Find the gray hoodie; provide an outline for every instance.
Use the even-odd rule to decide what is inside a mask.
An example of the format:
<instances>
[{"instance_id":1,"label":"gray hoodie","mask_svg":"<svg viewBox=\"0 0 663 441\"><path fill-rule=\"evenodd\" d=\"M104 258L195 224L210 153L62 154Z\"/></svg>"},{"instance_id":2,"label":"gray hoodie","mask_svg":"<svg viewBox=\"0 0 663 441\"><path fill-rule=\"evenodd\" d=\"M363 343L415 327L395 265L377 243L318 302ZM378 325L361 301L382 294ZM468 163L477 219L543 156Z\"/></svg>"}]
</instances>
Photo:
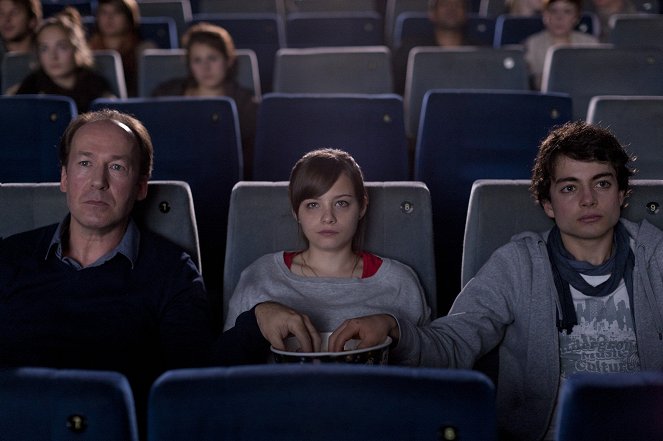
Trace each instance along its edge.
<instances>
[{"instance_id":1,"label":"gray hoodie","mask_svg":"<svg viewBox=\"0 0 663 441\"><path fill-rule=\"evenodd\" d=\"M393 358L405 364L457 368L472 368L477 359L499 344L499 372L497 394L498 429L502 438L513 440L537 440L544 436L551 420L560 382L559 336L556 324L556 311L561 311L546 248L547 233L542 234L527 232L513 237L510 242L497 250L457 297L448 315L435 320L428 326L417 326L404 320L399 321L401 339L392 354ZM634 278L634 304L632 308L635 319L636 336L642 370L661 370L663 366L663 232L645 221L639 224L621 219L631 237L631 245L635 255Z\"/></svg>"}]
</instances>

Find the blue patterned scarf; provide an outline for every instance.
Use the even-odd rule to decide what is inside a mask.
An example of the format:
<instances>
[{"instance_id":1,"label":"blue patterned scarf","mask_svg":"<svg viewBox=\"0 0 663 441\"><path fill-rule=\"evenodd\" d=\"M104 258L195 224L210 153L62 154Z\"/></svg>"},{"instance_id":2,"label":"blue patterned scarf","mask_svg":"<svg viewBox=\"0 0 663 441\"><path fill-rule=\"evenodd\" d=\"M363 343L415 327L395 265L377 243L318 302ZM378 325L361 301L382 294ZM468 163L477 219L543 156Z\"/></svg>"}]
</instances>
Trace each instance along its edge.
<instances>
[{"instance_id":1,"label":"blue patterned scarf","mask_svg":"<svg viewBox=\"0 0 663 441\"><path fill-rule=\"evenodd\" d=\"M564 330L570 335L574 326L578 323L569 284L585 295L595 297L603 297L615 291L624 278L631 305L633 305L633 295L632 295L634 256L630 246L630 238L624 226L619 222L615 228L614 252L610 259L601 265L595 266L585 262L576 261L573 257L564 247L558 226L554 226L548 237L547 248L550 260L555 284L559 297L562 313L557 312L557 326L560 331ZM610 274L610 278L596 286L590 285L580 274L591 275L605 275Z\"/></svg>"}]
</instances>

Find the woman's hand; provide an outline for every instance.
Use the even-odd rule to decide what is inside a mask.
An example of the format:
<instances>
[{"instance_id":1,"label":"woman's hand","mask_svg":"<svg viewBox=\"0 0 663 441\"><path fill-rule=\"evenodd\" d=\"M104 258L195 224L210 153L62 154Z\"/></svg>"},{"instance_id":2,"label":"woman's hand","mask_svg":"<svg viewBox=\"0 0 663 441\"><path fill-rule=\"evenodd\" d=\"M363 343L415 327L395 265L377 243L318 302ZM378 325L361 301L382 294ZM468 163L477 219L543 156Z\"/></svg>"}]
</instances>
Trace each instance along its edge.
<instances>
[{"instance_id":1,"label":"woman's hand","mask_svg":"<svg viewBox=\"0 0 663 441\"><path fill-rule=\"evenodd\" d=\"M387 336L392 337L393 341L397 342L400 336L397 321L393 316L386 314L379 314L350 319L343 322L332 334L329 339L329 351L334 352L338 352L343 351L344 346L347 341L353 339L360 339L358 349L374 346L383 343Z\"/></svg>"},{"instance_id":2,"label":"woman's hand","mask_svg":"<svg viewBox=\"0 0 663 441\"><path fill-rule=\"evenodd\" d=\"M321 337L306 314L301 314L294 310L278 303L272 302L266 302L260 304L255 307L255 314L258 325L262 334L270 343L276 349L285 350L284 340L289 336L294 335L300 343L301 352L316 352L320 351L321 343Z\"/></svg>"}]
</instances>

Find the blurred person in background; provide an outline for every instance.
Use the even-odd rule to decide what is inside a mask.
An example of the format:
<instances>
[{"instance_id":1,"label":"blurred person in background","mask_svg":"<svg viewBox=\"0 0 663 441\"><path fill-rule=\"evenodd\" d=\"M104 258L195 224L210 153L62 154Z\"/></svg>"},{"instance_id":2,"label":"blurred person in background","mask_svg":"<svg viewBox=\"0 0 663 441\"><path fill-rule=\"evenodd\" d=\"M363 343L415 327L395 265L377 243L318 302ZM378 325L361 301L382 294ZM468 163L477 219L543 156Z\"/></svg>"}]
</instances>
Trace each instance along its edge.
<instances>
[{"instance_id":1,"label":"blurred person in background","mask_svg":"<svg viewBox=\"0 0 663 441\"><path fill-rule=\"evenodd\" d=\"M530 84L533 89L540 91L545 59L548 49L556 45L584 45L599 44L598 39L593 35L574 30L580 21L582 0L543 0L544 8L542 18L545 29L528 37L524 42L526 60L530 76Z\"/></svg>"},{"instance_id":2,"label":"blurred person in background","mask_svg":"<svg viewBox=\"0 0 663 441\"><path fill-rule=\"evenodd\" d=\"M188 73L187 77L171 79L157 86L152 93L153 97L166 96L208 97L221 96L232 98L237 106L244 158L244 178L250 180L258 103L252 91L241 86L237 80L237 59L234 42L231 36L224 28L206 22L202 22L191 26L182 37L182 44L186 51L186 57Z\"/></svg>"},{"instance_id":3,"label":"blurred person in background","mask_svg":"<svg viewBox=\"0 0 663 441\"><path fill-rule=\"evenodd\" d=\"M142 39L139 30L141 16L136 0L98 0L95 28L89 39L89 45L92 50L116 50L121 56L128 96L137 96L137 81L138 61L141 54L145 49L156 48L156 43Z\"/></svg>"},{"instance_id":4,"label":"blurred person in background","mask_svg":"<svg viewBox=\"0 0 663 441\"><path fill-rule=\"evenodd\" d=\"M66 7L62 12L43 21L37 30L36 38L37 42L36 48L39 67L31 73L16 87L12 87L8 94L43 94L62 95L70 97L75 101L79 112L86 112L94 99L102 97L112 97L113 93L109 82L101 75L94 70L94 61L92 53L86 41L79 12L71 7Z\"/></svg>"}]
</instances>

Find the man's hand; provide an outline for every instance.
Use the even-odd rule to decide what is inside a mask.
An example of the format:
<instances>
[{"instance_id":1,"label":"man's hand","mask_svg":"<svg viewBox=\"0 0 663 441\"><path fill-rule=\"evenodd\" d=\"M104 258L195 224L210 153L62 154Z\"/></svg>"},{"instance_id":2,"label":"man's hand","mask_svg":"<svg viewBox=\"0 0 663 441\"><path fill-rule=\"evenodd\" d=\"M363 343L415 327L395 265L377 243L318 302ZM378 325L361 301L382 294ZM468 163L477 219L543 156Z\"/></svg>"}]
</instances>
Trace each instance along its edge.
<instances>
[{"instance_id":1,"label":"man's hand","mask_svg":"<svg viewBox=\"0 0 663 441\"><path fill-rule=\"evenodd\" d=\"M397 322L393 316L386 314L379 314L350 319L343 322L332 334L329 339L329 351L336 352L342 351L346 342L352 339L360 339L358 349L374 346L383 343L387 336L391 336L395 343L400 337Z\"/></svg>"},{"instance_id":2,"label":"man's hand","mask_svg":"<svg viewBox=\"0 0 663 441\"><path fill-rule=\"evenodd\" d=\"M316 352L320 351L321 343L321 337L307 316L287 307L275 302L267 302L259 304L255 308L255 314L258 325L262 334L271 344L276 349L285 350L284 340L289 336L294 335L300 343L302 352Z\"/></svg>"}]
</instances>

